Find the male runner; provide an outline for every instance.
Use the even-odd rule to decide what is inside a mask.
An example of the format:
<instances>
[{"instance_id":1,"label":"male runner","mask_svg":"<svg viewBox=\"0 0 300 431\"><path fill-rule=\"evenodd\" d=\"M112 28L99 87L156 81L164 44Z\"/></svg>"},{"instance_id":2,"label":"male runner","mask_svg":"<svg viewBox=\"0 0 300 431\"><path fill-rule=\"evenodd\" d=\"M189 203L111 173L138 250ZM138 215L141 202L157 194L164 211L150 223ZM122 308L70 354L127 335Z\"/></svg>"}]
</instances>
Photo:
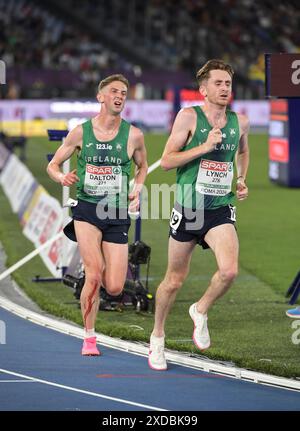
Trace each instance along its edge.
<instances>
[{"instance_id":1,"label":"male runner","mask_svg":"<svg viewBox=\"0 0 300 431\"><path fill-rule=\"evenodd\" d=\"M128 213L128 197L130 201L129 209L132 213L139 209L139 194L147 174L147 160L143 134L141 130L131 125L120 116L124 106L129 86L128 80L123 75L112 75L102 80L98 87L97 99L101 105L100 113L90 120L74 128L67 136L64 142L56 152L47 169L49 176L55 181L64 186L70 186L77 182L77 191L78 205L72 208L73 220L63 231L72 240L77 240L85 271L85 281L80 298L85 334L82 351L82 355L100 355L97 347L94 327L99 306L99 289L102 284L108 293L115 296L121 294L127 274L128 256L128 231L130 224ZM60 170L61 164L72 155L77 150L77 169L64 175ZM136 166L133 191L129 195L129 178L132 158Z\"/></svg>"},{"instance_id":2,"label":"male runner","mask_svg":"<svg viewBox=\"0 0 300 431\"><path fill-rule=\"evenodd\" d=\"M248 196L248 189L245 182L249 160L248 139L249 123L246 116L234 113L227 108L231 99L233 70L231 66L220 60L210 60L196 73L200 92L204 97L204 105L182 109L176 117L171 134L167 142L161 161L162 168L166 170L177 168L177 198L171 216L167 272L156 293L156 307L154 328L150 339L149 366L156 370L166 370L167 366L164 353L165 321L178 291L188 274L191 256L196 244L209 248L214 252L218 268L211 280L209 287L201 298L189 307L189 313L194 323L193 341L200 350L206 350L210 345L210 338L207 326L207 312L214 302L228 290L238 272L238 239L234 224L235 220L234 194L231 190L232 186L234 162L236 158L237 178L237 199L242 200Z\"/></svg>"}]
</instances>

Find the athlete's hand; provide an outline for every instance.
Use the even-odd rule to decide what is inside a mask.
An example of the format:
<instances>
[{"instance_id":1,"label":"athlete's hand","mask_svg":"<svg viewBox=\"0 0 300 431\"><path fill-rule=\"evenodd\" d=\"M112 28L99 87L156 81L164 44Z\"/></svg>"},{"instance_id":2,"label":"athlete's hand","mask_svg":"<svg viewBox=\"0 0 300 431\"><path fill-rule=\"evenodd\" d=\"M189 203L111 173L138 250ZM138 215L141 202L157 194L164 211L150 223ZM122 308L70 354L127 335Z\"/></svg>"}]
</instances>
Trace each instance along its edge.
<instances>
[{"instance_id":1,"label":"athlete's hand","mask_svg":"<svg viewBox=\"0 0 300 431\"><path fill-rule=\"evenodd\" d=\"M60 182L62 186L68 186L68 188L80 180L76 174L76 169L72 170L74 171L69 172L66 174L61 173L59 179Z\"/></svg>"},{"instance_id":2,"label":"athlete's hand","mask_svg":"<svg viewBox=\"0 0 300 431\"><path fill-rule=\"evenodd\" d=\"M243 177L241 177L237 179L236 189L237 193L237 199L239 200L243 200L247 198L248 196L248 188Z\"/></svg>"},{"instance_id":3,"label":"athlete's hand","mask_svg":"<svg viewBox=\"0 0 300 431\"><path fill-rule=\"evenodd\" d=\"M129 197L130 203L128 209L128 210L130 213L134 213L139 211L140 203L140 192L136 190L131 192L128 197Z\"/></svg>"},{"instance_id":4,"label":"athlete's hand","mask_svg":"<svg viewBox=\"0 0 300 431\"><path fill-rule=\"evenodd\" d=\"M222 139L222 133L220 129L215 127L209 132L206 142L202 145L204 145L207 153L208 153L215 150L217 144L221 143Z\"/></svg>"}]
</instances>

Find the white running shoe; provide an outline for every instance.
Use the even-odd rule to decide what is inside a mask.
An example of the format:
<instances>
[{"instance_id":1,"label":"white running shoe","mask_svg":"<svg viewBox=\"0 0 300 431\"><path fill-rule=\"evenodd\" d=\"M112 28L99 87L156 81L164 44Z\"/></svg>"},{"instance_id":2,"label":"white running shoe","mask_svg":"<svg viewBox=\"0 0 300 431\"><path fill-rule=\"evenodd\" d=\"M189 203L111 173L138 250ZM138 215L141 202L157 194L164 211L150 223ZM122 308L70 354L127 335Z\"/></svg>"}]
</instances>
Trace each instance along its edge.
<instances>
[{"instance_id":1,"label":"white running shoe","mask_svg":"<svg viewBox=\"0 0 300 431\"><path fill-rule=\"evenodd\" d=\"M197 303L195 303L190 306L189 311L190 316L192 319L194 323L194 325L193 340L196 346L201 350L205 350L209 348L210 346L210 338L207 323L208 317L207 319L207 314L202 314L198 312L196 307Z\"/></svg>"},{"instance_id":2,"label":"white running shoe","mask_svg":"<svg viewBox=\"0 0 300 431\"><path fill-rule=\"evenodd\" d=\"M164 345L165 337L157 337L153 335L151 335L150 340L150 344L148 360L149 367L154 370L158 371L162 371L167 370L167 363L165 358L164 349Z\"/></svg>"}]
</instances>

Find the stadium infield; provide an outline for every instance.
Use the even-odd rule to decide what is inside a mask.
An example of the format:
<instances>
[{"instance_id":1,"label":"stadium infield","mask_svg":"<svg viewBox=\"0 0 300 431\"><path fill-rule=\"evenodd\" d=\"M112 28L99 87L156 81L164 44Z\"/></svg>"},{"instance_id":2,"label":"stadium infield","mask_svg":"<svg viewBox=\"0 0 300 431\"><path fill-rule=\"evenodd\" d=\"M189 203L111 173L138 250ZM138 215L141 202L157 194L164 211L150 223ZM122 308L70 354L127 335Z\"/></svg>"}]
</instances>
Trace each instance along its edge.
<instances>
[{"instance_id":1,"label":"stadium infield","mask_svg":"<svg viewBox=\"0 0 300 431\"><path fill-rule=\"evenodd\" d=\"M237 203L237 225L240 241L240 270L238 278L227 294L216 303L209 313L209 327L213 345L204 355L209 358L234 362L237 366L288 377L300 377L299 346L291 341L299 341L292 326L293 321L285 316L285 310L291 307L286 303L285 293L300 266L299 237L299 189L289 189L272 184L268 178L268 148L266 135L250 135L251 162L247 181L250 194L248 200ZM193 325L188 313L189 305L203 293L216 266L211 251L202 251L199 246L193 255L190 274L179 294L167 322L166 331L166 346L173 349L198 353L192 342ZM38 256L14 273L15 280L38 305L47 312L81 323L81 316L77 301L73 298L73 292L59 283L34 283L30 280L37 274L44 276L49 274ZM131 310L120 312L99 312L96 330L111 336L148 342L153 323L153 313L137 313ZM149 220L142 220L142 239L152 248L150 272L150 292L154 293L165 272L167 260L168 220ZM0 239L8 256L6 266L10 266L33 249L33 244L24 237L16 215L12 214L7 198L0 188ZM28 141L28 166L39 182L57 199L61 200L61 187L49 179L45 170L47 162L45 155L55 149L55 143L49 143L46 138L33 138ZM146 136L149 165L159 159L166 140L166 135L150 135ZM164 183L172 185L175 180L175 171L164 172L159 168L148 176L147 185ZM131 227L131 239L134 232Z\"/></svg>"}]
</instances>

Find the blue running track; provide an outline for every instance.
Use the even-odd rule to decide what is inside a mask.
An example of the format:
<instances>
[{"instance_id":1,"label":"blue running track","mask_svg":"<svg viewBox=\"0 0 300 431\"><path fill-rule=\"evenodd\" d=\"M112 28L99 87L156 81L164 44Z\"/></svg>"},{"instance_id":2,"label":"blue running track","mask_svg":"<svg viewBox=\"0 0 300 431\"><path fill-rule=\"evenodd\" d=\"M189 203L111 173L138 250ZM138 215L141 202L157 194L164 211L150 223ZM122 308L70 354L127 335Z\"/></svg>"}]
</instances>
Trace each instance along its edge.
<instances>
[{"instance_id":1,"label":"blue running track","mask_svg":"<svg viewBox=\"0 0 300 431\"><path fill-rule=\"evenodd\" d=\"M102 357L82 357L80 353L82 340L32 323L0 308L0 318L6 324L6 344L0 344L0 411L7 411L140 411L156 411L161 410L184 411L257 411L300 410L300 392L266 386L200 371L184 366L169 364L169 370L165 372L156 372L148 368L147 358L115 349L100 346Z\"/></svg>"}]
</instances>

